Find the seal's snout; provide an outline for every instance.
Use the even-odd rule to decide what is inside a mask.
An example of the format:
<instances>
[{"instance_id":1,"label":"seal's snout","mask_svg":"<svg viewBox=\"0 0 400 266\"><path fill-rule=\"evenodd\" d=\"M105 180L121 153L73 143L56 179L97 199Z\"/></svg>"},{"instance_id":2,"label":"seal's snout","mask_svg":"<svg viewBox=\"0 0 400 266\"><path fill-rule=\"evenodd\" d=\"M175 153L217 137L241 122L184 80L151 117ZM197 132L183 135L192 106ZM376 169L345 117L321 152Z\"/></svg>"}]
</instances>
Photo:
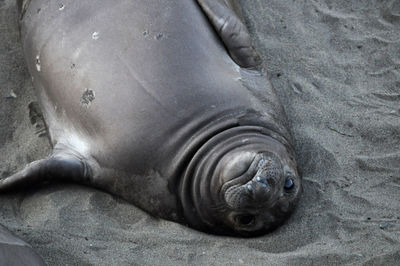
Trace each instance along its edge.
<instances>
[{"instance_id":1,"label":"seal's snout","mask_svg":"<svg viewBox=\"0 0 400 266\"><path fill-rule=\"evenodd\" d=\"M283 177L283 169L279 159L275 158L270 155L261 153L256 155L245 173L241 176L236 178L238 180L227 182L230 183L234 183L225 190L224 197L226 204L231 208L237 210L248 208L259 208L271 204L278 196L279 189L276 188L280 184Z\"/></svg>"},{"instance_id":2,"label":"seal's snout","mask_svg":"<svg viewBox=\"0 0 400 266\"><path fill-rule=\"evenodd\" d=\"M256 170L257 171L254 178L247 184L247 188L251 194L253 199L254 203L260 203L267 202L275 195L276 188L283 176L283 169L280 160L271 157L264 154L259 155L258 164Z\"/></svg>"},{"instance_id":3,"label":"seal's snout","mask_svg":"<svg viewBox=\"0 0 400 266\"><path fill-rule=\"evenodd\" d=\"M256 180L251 180L246 186L247 189L253 201L256 202L268 201L271 195L271 184L275 182L270 178L257 176Z\"/></svg>"}]
</instances>

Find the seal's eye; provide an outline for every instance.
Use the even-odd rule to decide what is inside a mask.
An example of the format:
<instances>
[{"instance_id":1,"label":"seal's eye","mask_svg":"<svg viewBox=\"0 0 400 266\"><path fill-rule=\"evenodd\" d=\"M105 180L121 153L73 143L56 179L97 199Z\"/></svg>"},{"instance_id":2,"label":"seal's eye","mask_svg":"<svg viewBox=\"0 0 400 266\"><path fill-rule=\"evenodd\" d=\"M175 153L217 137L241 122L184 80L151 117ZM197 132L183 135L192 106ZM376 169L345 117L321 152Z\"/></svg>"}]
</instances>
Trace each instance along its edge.
<instances>
[{"instance_id":1,"label":"seal's eye","mask_svg":"<svg viewBox=\"0 0 400 266\"><path fill-rule=\"evenodd\" d=\"M288 178L285 182L284 186L285 190L289 190L293 188L294 186L294 182L292 178Z\"/></svg>"},{"instance_id":2,"label":"seal's eye","mask_svg":"<svg viewBox=\"0 0 400 266\"><path fill-rule=\"evenodd\" d=\"M236 216L236 219L235 219L237 223L243 226L249 226L253 224L254 224L255 218L253 215L240 215Z\"/></svg>"}]
</instances>

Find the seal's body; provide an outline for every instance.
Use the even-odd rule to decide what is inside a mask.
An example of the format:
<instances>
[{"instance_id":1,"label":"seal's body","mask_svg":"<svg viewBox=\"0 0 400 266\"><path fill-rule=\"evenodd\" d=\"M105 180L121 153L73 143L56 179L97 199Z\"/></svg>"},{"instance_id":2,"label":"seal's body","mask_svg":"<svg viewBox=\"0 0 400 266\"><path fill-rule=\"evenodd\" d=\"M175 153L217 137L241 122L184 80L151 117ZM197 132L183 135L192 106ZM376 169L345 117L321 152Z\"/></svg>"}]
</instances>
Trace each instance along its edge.
<instances>
[{"instance_id":1,"label":"seal's body","mask_svg":"<svg viewBox=\"0 0 400 266\"><path fill-rule=\"evenodd\" d=\"M43 111L54 151L48 158L32 163L19 173L1 181L0 188L5 189L38 181L61 179L72 180L95 186L122 197L156 216L188 224L198 229L217 233L250 235L262 233L276 226L291 212L300 193L301 181L297 173L284 112L270 84L263 73L247 32L231 2L222 0L211 1L163 0L121 0L101 3L90 0L56 2L44 0L32 0L21 5L21 34L27 62Z\"/></svg>"},{"instance_id":2,"label":"seal's body","mask_svg":"<svg viewBox=\"0 0 400 266\"><path fill-rule=\"evenodd\" d=\"M11 232L1 225L0 226L0 265L21 265L42 266L46 265L43 260L32 248L31 246L22 240L11 233Z\"/></svg>"}]
</instances>

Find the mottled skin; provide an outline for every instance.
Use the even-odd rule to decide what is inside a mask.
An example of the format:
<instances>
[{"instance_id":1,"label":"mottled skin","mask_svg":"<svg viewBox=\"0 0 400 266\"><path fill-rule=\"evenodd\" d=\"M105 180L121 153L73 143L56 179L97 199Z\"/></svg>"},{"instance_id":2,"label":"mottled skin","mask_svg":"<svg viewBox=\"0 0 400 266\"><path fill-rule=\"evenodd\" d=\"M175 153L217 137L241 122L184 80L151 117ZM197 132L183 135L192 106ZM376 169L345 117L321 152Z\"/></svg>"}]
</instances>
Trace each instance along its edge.
<instances>
[{"instance_id":1,"label":"mottled skin","mask_svg":"<svg viewBox=\"0 0 400 266\"><path fill-rule=\"evenodd\" d=\"M250 236L265 233L283 222L294 209L301 191L301 179L298 174L283 109L263 70L248 33L237 12L234 2L221 0L124 0L99 2L90 0L56 2L48 0L33 0L21 5L21 34L27 62L43 111L54 152L48 158L34 162L18 173L0 181L0 190L50 180L72 180L100 188L120 196L156 216L183 223L200 230L221 234Z\"/></svg>"}]
</instances>

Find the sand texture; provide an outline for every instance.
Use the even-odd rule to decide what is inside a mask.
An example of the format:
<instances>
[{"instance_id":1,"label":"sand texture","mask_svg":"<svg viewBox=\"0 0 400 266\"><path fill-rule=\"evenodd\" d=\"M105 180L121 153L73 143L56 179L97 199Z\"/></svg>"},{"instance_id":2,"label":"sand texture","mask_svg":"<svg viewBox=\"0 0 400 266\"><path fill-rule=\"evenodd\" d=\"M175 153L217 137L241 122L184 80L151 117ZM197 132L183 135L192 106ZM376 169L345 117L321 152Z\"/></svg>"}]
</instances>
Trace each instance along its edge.
<instances>
[{"instance_id":1,"label":"sand texture","mask_svg":"<svg viewBox=\"0 0 400 266\"><path fill-rule=\"evenodd\" d=\"M291 124L299 166L304 180L304 193L298 209L286 224L271 234L259 238L241 239L208 235L171 222L156 219L121 199L93 189L73 184L55 184L32 190L0 196L0 223L32 245L49 265L297 265L336 265L340 264L369 265L400 265L400 0L242 0L243 14L256 45L265 62L273 84L282 100ZM0 174L2 178L20 169L29 162L46 156L50 151L48 140L41 136L40 126L30 121L28 105L35 100L34 91L25 64L19 39L15 0L0 0ZM17 98L7 98L12 89Z\"/></svg>"}]
</instances>

